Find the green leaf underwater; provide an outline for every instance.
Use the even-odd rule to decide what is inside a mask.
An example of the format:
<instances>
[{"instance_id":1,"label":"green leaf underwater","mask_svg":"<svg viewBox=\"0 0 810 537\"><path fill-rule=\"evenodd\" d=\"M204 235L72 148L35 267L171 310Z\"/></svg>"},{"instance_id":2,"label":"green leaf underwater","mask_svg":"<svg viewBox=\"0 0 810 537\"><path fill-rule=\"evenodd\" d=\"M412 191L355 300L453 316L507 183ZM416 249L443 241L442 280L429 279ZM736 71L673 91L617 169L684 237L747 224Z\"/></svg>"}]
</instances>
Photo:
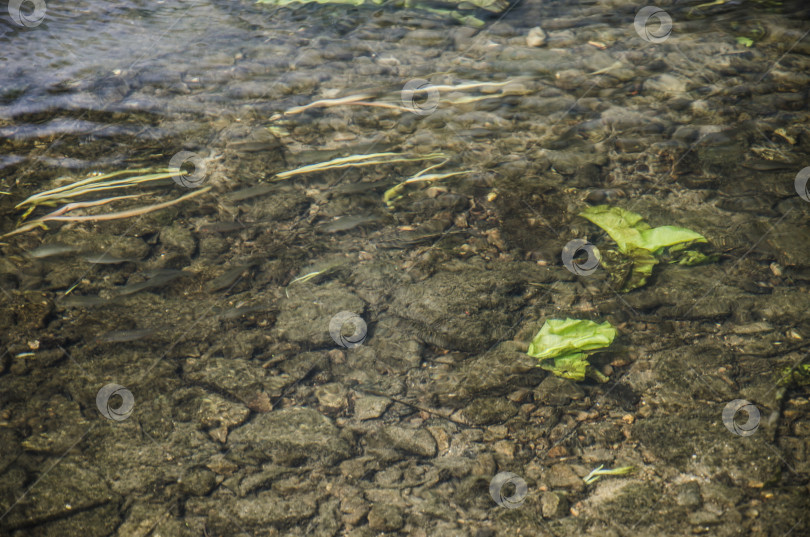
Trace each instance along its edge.
<instances>
[{"instance_id":1,"label":"green leaf underwater","mask_svg":"<svg viewBox=\"0 0 810 537\"><path fill-rule=\"evenodd\" d=\"M607 378L589 365L587 352L605 348L612 343L617 333L616 329L608 322L599 324L588 320L558 319L548 319L529 345L528 354L533 357L538 358L540 367L560 377L580 381L589 376L601 382L607 382Z\"/></svg>"},{"instance_id":2,"label":"green leaf underwater","mask_svg":"<svg viewBox=\"0 0 810 537\"><path fill-rule=\"evenodd\" d=\"M704 236L692 230L676 226L662 226L654 228L644 221L642 215L617 207L601 205L587 208L579 214L605 231L617 245L617 252L605 251L603 263L620 290L626 292L643 286L662 257L667 255L671 263L689 266L716 261L717 257L705 254L695 249L686 249L696 245L709 243Z\"/></svg>"}]
</instances>

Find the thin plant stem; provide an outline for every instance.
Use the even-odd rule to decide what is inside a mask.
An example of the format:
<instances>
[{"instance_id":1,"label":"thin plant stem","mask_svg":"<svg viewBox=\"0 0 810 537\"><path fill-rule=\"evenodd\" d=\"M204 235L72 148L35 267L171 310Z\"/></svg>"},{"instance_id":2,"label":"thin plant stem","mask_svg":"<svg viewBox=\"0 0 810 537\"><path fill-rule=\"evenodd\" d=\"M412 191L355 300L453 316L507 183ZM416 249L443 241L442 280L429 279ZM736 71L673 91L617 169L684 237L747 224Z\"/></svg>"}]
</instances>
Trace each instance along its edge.
<instances>
[{"instance_id":1,"label":"thin plant stem","mask_svg":"<svg viewBox=\"0 0 810 537\"><path fill-rule=\"evenodd\" d=\"M51 199L57 195L86 185L100 182L124 174L138 174L156 170L147 168L139 169L122 170L101 175L95 176L54 189L38 193L17 204L15 208L20 208L30 204L40 204L35 202L42 200ZM161 169L154 174L145 176L137 176L128 180L124 180L124 182L135 180L141 177L152 177L147 180L157 180L156 175L166 176L161 178L169 178L176 174L172 173L167 174L168 170Z\"/></svg>"},{"instance_id":2,"label":"thin plant stem","mask_svg":"<svg viewBox=\"0 0 810 537\"><path fill-rule=\"evenodd\" d=\"M332 169L338 169L355 166L366 166L378 164L382 164L428 160L436 158L444 158L443 153L434 153L420 157L402 157L401 154L388 152L363 155L352 155L347 157L343 157L320 163L307 165L296 169L283 172L276 175L275 180L282 180L290 177L296 175ZM388 157L398 157L396 158L386 158Z\"/></svg>"},{"instance_id":3,"label":"thin plant stem","mask_svg":"<svg viewBox=\"0 0 810 537\"><path fill-rule=\"evenodd\" d=\"M183 195L173 200L119 212L97 215L65 216L64 213L77 208L102 205L119 199L138 196L123 196L73 204L61 208L53 213L36 219L0 237L4 238L22 233L38 227L45 227L46 222L54 221L77 222L96 222L127 218L145 214L171 206L200 195L212 189L211 185Z\"/></svg>"}]
</instances>

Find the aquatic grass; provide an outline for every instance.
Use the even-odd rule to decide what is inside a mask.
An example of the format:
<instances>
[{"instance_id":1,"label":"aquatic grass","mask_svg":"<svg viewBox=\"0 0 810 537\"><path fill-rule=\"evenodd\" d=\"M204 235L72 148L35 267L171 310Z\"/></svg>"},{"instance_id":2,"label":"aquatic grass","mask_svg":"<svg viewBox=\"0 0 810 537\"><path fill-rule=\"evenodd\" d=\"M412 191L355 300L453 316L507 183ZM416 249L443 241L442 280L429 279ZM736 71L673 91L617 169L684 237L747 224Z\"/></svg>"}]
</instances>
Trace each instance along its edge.
<instances>
[{"instance_id":1,"label":"aquatic grass","mask_svg":"<svg viewBox=\"0 0 810 537\"><path fill-rule=\"evenodd\" d=\"M289 283L285 288L285 294L288 299L290 298L289 291L289 286L293 284L298 282L303 283L309 281L322 274L329 269L325 269L325 270L310 272L291 281Z\"/></svg>"},{"instance_id":2,"label":"aquatic grass","mask_svg":"<svg viewBox=\"0 0 810 537\"><path fill-rule=\"evenodd\" d=\"M50 213L30 221L3 235L2 239L38 228L48 229L46 222L95 222L120 219L138 216L172 206L209 191L211 187L200 188L169 201L132 208L122 211L99 214L67 214L77 210L103 206L111 203L141 198L154 192L146 191L86 201L70 201L79 197L108 191L154 184L186 174L184 170L169 168L136 168L116 171L87 177L56 188L34 194L16 205L15 209L26 209L20 220L25 221L31 213L39 207L53 207L63 203L67 204Z\"/></svg>"},{"instance_id":3,"label":"aquatic grass","mask_svg":"<svg viewBox=\"0 0 810 537\"><path fill-rule=\"evenodd\" d=\"M16 229L1 236L3 238L26 232L37 228L48 229L45 222L96 222L127 218L146 214L175 205L209 191L211 187L207 186L188 193L175 199L160 203L135 208L129 210L111 213L88 215L64 215L72 209L103 205L115 201L128 198L140 197L144 194L114 197L90 202L72 203L42 217L32 220Z\"/></svg>"},{"instance_id":4,"label":"aquatic grass","mask_svg":"<svg viewBox=\"0 0 810 537\"><path fill-rule=\"evenodd\" d=\"M429 171L440 167L447 163L449 159L445 159L444 161L424 169L413 176L403 181L386 191L383 195L383 200L389 208L393 208L394 201L401 198L407 185L419 182L428 182L435 181L458 175L470 173L468 170L438 174L425 174Z\"/></svg>"},{"instance_id":5,"label":"aquatic grass","mask_svg":"<svg viewBox=\"0 0 810 537\"><path fill-rule=\"evenodd\" d=\"M17 204L15 208L19 209L29 207L22 218L23 220L37 207L41 205L52 206L70 199L90 193L129 187L149 182L171 179L178 174L178 170L166 169L141 168L121 170L104 174L91 176L79 181L73 182L64 186L35 194ZM132 175L129 177L114 179L124 175Z\"/></svg>"},{"instance_id":6,"label":"aquatic grass","mask_svg":"<svg viewBox=\"0 0 810 537\"><path fill-rule=\"evenodd\" d=\"M297 3L304 4L310 3L329 4L340 4L358 6L365 4L367 0L257 0L257 4L270 4L276 6L286 6ZM447 4L469 5L496 13L504 10L509 4L503 0L449 0ZM398 7L416 7L420 9L426 9L426 5L416 2L408 1L403 3L399 2L395 4ZM379 5L384 4L384 0L370 0L370 4ZM444 12L447 10L442 10L438 12Z\"/></svg>"},{"instance_id":7,"label":"aquatic grass","mask_svg":"<svg viewBox=\"0 0 810 537\"><path fill-rule=\"evenodd\" d=\"M464 24L479 28L484 26L486 22L471 14L477 9L482 9L495 14L504 11L509 5L506 0L447 0L441 4L448 8L435 7L432 3L418 0L396 0L392 3L384 0L257 0L257 4L265 4L279 7L297 4L312 4L310 3L341 5L348 5L358 7L365 4L375 6L387 4L397 8L404 8L420 10L443 17L449 16Z\"/></svg>"},{"instance_id":8,"label":"aquatic grass","mask_svg":"<svg viewBox=\"0 0 810 537\"><path fill-rule=\"evenodd\" d=\"M300 114L308 109L336 106L356 104L374 98L374 94L369 93L367 94L352 95L344 97L332 99L323 99L312 102L308 104L290 108L282 113L271 116L270 121L275 121L285 116Z\"/></svg>"},{"instance_id":9,"label":"aquatic grass","mask_svg":"<svg viewBox=\"0 0 810 537\"><path fill-rule=\"evenodd\" d=\"M598 480L602 475L626 475L635 471L634 466L628 466L612 469L603 469L604 465L601 465L593 470L583 479L586 484L591 484Z\"/></svg>"},{"instance_id":10,"label":"aquatic grass","mask_svg":"<svg viewBox=\"0 0 810 537\"><path fill-rule=\"evenodd\" d=\"M276 121L284 117L299 114L315 108L326 108L342 106L362 106L384 108L404 112L413 112L412 108L389 102L372 100L378 98L383 92L367 92L338 98L317 100L307 104L293 107L270 117L270 121ZM445 84L439 85L428 85L408 90L410 95L418 95L430 93L460 92L485 88L494 88L503 87L518 80L511 79L500 82L471 82L454 85ZM460 97L456 99L445 101L451 104L467 104L481 100L505 97L504 93L487 95ZM390 95L389 98L394 99L396 96ZM400 93L396 98L402 98Z\"/></svg>"},{"instance_id":11,"label":"aquatic grass","mask_svg":"<svg viewBox=\"0 0 810 537\"><path fill-rule=\"evenodd\" d=\"M501 87L513 82L515 80L506 80L508 81L496 82L473 82L454 85L433 85L423 86L410 91L415 94L426 93L433 91L443 92L460 91L475 89L479 89L485 87Z\"/></svg>"},{"instance_id":12,"label":"aquatic grass","mask_svg":"<svg viewBox=\"0 0 810 537\"><path fill-rule=\"evenodd\" d=\"M446 155L442 153L433 153L422 156L408 156L402 153L388 152L382 153L360 154L337 158L329 161L307 165L291 170L279 173L275 176L275 180L283 180L296 175L336 169L340 169L348 167L355 167L404 162L412 162L436 159L439 158L446 158Z\"/></svg>"}]
</instances>

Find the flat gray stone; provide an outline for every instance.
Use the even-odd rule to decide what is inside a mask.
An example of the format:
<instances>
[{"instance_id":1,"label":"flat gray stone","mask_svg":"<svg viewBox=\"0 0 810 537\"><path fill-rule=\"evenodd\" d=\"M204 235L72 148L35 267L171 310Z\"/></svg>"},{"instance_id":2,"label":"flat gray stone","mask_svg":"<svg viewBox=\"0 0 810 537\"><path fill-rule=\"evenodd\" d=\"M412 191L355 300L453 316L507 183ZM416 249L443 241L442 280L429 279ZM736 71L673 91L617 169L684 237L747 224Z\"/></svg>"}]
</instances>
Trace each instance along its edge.
<instances>
[{"instance_id":1,"label":"flat gray stone","mask_svg":"<svg viewBox=\"0 0 810 537\"><path fill-rule=\"evenodd\" d=\"M291 465L302 460L320 460L327 464L331 464L349 457L351 451L348 442L340 437L340 432L330 419L314 410L305 408L288 408L259 415L250 422L233 431L228 438L228 446L232 448L232 454L236 457L242 457L255 462L273 461L282 465Z\"/></svg>"},{"instance_id":2,"label":"flat gray stone","mask_svg":"<svg viewBox=\"0 0 810 537\"><path fill-rule=\"evenodd\" d=\"M437 452L437 446L434 438L426 429L409 429L397 426L389 426L384 429L381 434L382 438L390 442L392 446L403 451L424 457L434 457Z\"/></svg>"}]
</instances>

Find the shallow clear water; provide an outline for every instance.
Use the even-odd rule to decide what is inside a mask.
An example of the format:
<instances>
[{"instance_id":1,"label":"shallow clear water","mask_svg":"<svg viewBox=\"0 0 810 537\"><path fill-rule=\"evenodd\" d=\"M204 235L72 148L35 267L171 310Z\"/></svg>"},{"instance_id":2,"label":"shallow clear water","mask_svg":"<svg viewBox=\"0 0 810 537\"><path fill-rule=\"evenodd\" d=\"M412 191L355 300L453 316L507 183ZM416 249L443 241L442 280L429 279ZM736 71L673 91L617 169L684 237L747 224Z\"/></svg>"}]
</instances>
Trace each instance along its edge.
<instances>
[{"instance_id":1,"label":"shallow clear water","mask_svg":"<svg viewBox=\"0 0 810 537\"><path fill-rule=\"evenodd\" d=\"M810 263L808 213L810 16L801 2L682 3L663 4L648 26L637 2L516 2L499 14L462 8L484 22L480 29L419 7L307 5L281 9L245 2L96 2L27 4L0 12L0 262L0 445L0 535L467 535L688 535L709 531L722 535L800 535L807 532L810 426L806 365ZM642 286L625 293L633 259L579 213L602 203L637 212L650 226L683 226L704 235L710 262L690 267L660 260ZM619 332L609 349L589 356L591 375L583 381L554 377L525 352L546 319L609 321ZM127 169L164 169L182 164L187 174L54 200L25 215L25 198L98 174ZM378 163L278 176L301 166L375 153ZM598 466L635 471L585 481ZM602 252L599 266L587 262L594 249Z\"/></svg>"}]
</instances>

